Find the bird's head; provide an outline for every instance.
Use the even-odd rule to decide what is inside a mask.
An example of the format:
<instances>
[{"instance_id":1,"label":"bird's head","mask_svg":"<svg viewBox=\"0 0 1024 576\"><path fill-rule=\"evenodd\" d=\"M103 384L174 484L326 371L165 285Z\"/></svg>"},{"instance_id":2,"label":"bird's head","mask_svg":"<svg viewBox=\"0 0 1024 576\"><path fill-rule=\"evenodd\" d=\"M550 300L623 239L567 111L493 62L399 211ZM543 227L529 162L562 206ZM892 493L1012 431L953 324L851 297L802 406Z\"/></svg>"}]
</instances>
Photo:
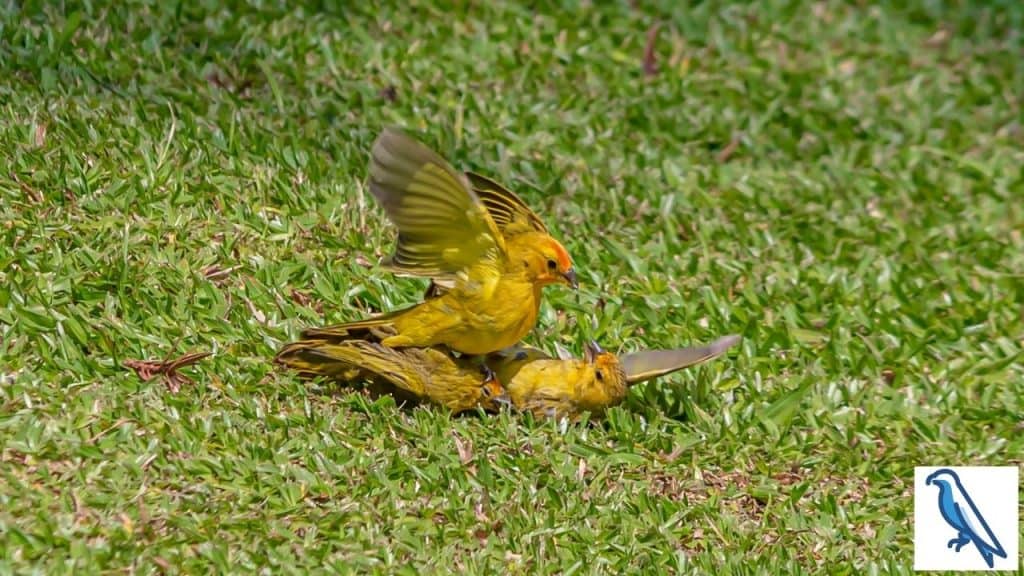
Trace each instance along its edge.
<instances>
[{"instance_id":1,"label":"bird's head","mask_svg":"<svg viewBox=\"0 0 1024 576\"><path fill-rule=\"evenodd\" d=\"M577 276L569 254L562 244L549 235L541 233L530 233L519 235L516 239L514 245L510 246L510 253L514 258L513 265L523 267L529 279L541 285L564 283L575 289L578 288Z\"/></svg>"},{"instance_id":2,"label":"bird's head","mask_svg":"<svg viewBox=\"0 0 1024 576\"><path fill-rule=\"evenodd\" d=\"M504 386L495 378L491 378L484 382L480 388L480 407L487 411L493 412L497 412L504 408L511 406L511 400Z\"/></svg>"},{"instance_id":3,"label":"bird's head","mask_svg":"<svg viewBox=\"0 0 1024 576\"><path fill-rule=\"evenodd\" d=\"M945 487L947 488L955 484L958 484L958 478L952 470L944 468L936 471L929 475L926 480L926 485L936 485L941 489Z\"/></svg>"},{"instance_id":4,"label":"bird's head","mask_svg":"<svg viewBox=\"0 0 1024 576\"><path fill-rule=\"evenodd\" d=\"M577 384L578 404L586 409L599 412L606 408L617 404L625 398L627 390L626 376L619 359L615 354L605 351L595 342L591 341L584 345L584 357L581 376Z\"/></svg>"}]
</instances>

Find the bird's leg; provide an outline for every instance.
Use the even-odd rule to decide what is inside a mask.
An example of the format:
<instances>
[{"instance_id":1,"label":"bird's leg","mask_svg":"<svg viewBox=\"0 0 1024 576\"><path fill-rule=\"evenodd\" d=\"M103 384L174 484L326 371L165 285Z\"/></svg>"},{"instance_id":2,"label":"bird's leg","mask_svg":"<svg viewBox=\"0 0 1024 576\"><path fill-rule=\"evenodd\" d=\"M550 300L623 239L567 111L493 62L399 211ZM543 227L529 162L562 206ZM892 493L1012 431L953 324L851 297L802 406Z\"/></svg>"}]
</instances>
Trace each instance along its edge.
<instances>
[{"instance_id":1,"label":"bird's leg","mask_svg":"<svg viewBox=\"0 0 1024 576\"><path fill-rule=\"evenodd\" d=\"M485 383L492 382L497 380L497 376L495 372L489 366L486 362L485 358L481 356L480 365L480 370L483 377L483 382Z\"/></svg>"},{"instance_id":2,"label":"bird's leg","mask_svg":"<svg viewBox=\"0 0 1024 576\"><path fill-rule=\"evenodd\" d=\"M959 533L957 538L951 539L947 544L947 548L950 548L956 545L955 552L959 552L962 547L968 544L971 540L970 536L966 535L962 533Z\"/></svg>"},{"instance_id":3,"label":"bird's leg","mask_svg":"<svg viewBox=\"0 0 1024 576\"><path fill-rule=\"evenodd\" d=\"M473 355L462 353L458 353L457 357L455 356L456 352L449 348L451 357L454 359L466 359L477 364L479 370L483 378L482 384L485 384L497 381L497 374L491 369L487 363L487 354Z\"/></svg>"},{"instance_id":4,"label":"bird's leg","mask_svg":"<svg viewBox=\"0 0 1024 576\"><path fill-rule=\"evenodd\" d=\"M452 360L456 361L464 357L465 355L444 344L438 344L433 347L449 356L448 357Z\"/></svg>"},{"instance_id":5,"label":"bird's leg","mask_svg":"<svg viewBox=\"0 0 1024 576\"><path fill-rule=\"evenodd\" d=\"M964 536L955 548L955 552L959 552L962 547L965 546L971 542L971 538L968 536Z\"/></svg>"},{"instance_id":6,"label":"bird's leg","mask_svg":"<svg viewBox=\"0 0 1024 576\"><path fill-rule=\"evenodd\" d=\"M474 359L478 364L479 370L483 377L482 383L484 384L497 381L497 375L493 369L491 369L487 363L487 355L479 355ZM455 359L466 358L470 355L455 352L455 350L448 348L449 356Z\"/></svg>"}]
</instances>

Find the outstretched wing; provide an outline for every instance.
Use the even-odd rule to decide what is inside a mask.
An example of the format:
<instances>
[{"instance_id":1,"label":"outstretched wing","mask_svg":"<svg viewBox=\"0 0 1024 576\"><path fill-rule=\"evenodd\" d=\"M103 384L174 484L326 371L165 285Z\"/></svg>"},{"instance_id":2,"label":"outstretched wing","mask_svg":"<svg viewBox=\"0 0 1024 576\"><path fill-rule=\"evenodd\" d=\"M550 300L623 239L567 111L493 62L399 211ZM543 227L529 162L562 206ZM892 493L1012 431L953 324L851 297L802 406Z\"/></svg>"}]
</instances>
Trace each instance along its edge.
<instances>
[{"instance_id":1,"label":"outstretched wing","mask_svg":"<svg viewBox=\"0 0 1024 576\"><path fill-rule=\"evenodd\" d=\"M621 357L622 366L629 383L633 384L671 373L676 371L720 356L739 341L740 337L736 335L730 335L719 339L709 345L667 350L650 350L627 354Z\"/></svg>"},{"instance_id":2,"label":"outstretched wing","mask_svg":"<svg viewBox=\"0 0 1024 576\"><path fill-rule=\"evenodd\" d=\"M506 237L519 233L532 230L547 234L548 230L539 216L528 207L525 202L514 193L491 179L472 172L465 172L466 176L469 180L474 191L483 203L498 228Z\"/></svg>"},{"instance_id":3,"label":"outstretched wing","mask_svg":"<svg viewBox=\"0 0 1024 576\"><path fill-rule=\"evenodd\" d=\"M969 533L983 555L989 555L994 554L1006 559L1007 554L968 494L962 486L958 485L952 491L955 511L963 531Z\"/></svg>"},{"instance_id":4,"label":"outstretched wing","mask_svg":"<svg viewBox=\"0 0 1024 576\"><path fill-rule=\"evenodd\" d=\"M444 159L421 143L394 128L386 128L374 143L370 171L370 191L383 207L398 230L398 241L395 251L385 265L395 272L404 275L449 278L453 276L483 278L500 273L500 264L505 255L504 239L482 202L470 188L464 177L454 170ZM468 273L472 269L478 269L475 274Z\"/></svg>"},{"instance_id":5,"label":"outstretched wing","mask_svg":"<svg viewBox=\"0 0 1024 576\"><path fill-rule=\"evenodd\" d=\"M466 171L465 175L468 179L473 191L482 203L487 212L504 239L526 231L537 231L547 234L548 230L539 216L530 209L523 200L514 193L491 179L475 173ZM425 299L435 298L453 287L455 283L453 279L433 278L424 295Z\"/></svg>"}]
</instances>

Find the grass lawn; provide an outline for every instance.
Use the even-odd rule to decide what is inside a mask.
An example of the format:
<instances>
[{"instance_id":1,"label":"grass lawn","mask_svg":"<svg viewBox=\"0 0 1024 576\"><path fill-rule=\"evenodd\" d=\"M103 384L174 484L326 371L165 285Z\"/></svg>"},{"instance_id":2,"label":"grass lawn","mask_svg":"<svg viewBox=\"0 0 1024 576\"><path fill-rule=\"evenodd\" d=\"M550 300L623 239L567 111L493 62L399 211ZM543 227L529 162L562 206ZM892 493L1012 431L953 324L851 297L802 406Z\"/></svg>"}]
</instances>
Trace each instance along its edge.
<instances>
[{"instance_id":1,"label":"grass lawn","mask_svg":"<svg viewBox=\"0 0 1024 576\"><path fill-rule=\"evenodd\" d=\"M454 8L439 0L297 10L269 0L221 8L214 2L4 2L0 13L0 573L327 572L624 573L636 572L881 574L911 572L914 465L1024 463L1024 7L1015 2L805 3L590 2L537 9L501 2ZM602 424L559 427L507 414L453 419L437 409L408 409L274 371L268 359L305 326L356 318L416 301L425 282L391 277L375 265L392 247L393 232L364 186L370 144L388 123L410 127L460 167L492 175L524 196L575 256L582 289L550 288L532 342L551 350L556 340L576 352L587 337L615 350L683 346L735 332L745 340L724 359L640 386ZM196 381L172 394L158 378L143 382L123 361L214 352L185 372Z\"/></svg>"}]
</instances>

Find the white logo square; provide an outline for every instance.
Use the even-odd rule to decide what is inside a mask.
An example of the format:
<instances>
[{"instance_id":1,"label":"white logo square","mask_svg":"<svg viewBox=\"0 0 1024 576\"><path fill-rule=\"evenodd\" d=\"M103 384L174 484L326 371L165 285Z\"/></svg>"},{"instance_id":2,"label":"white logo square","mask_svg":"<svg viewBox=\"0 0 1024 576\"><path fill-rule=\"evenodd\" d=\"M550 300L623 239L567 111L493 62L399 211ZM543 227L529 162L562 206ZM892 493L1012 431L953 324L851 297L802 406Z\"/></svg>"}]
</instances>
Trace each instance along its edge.
<instances>
[{"instance_id":1,"label":"white logo square","mask_svg":"<svg viewBox=\"0 0 1024 576\"><path fill-rule=\"evenodd\" d=\"M941 467L915 467L914 492L914 570L953 570L954 571L980 570L991 571L1006 570L1017 571L1019 564L1019 469L1015 466L985 467L981 466Z\"/></svg>"}]
</instances>

